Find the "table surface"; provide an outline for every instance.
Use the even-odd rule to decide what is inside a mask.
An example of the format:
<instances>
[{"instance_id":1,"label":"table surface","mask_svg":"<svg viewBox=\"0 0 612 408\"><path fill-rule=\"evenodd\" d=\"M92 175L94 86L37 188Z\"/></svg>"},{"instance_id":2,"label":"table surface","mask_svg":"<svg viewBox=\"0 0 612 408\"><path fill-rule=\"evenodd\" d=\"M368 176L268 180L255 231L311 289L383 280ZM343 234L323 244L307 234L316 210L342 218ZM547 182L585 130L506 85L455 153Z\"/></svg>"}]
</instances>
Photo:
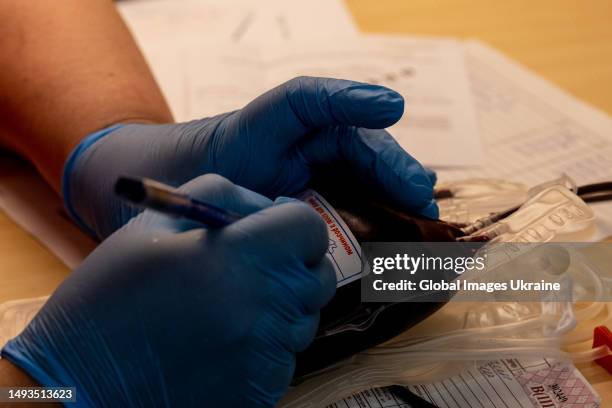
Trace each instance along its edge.
<instances>
[{"instance_id":1,"label":"table surface","mask_svg":"<svg viewBox=\"0 0 612 408\"><path fill-rule=\"evenodd\" d=\"M360 29L365 32L402 33L457 36L463 38L474 37L485 41L576 96L612 114L612 92L609 84L612 79L612 2L606 0L578 2L573 0L505 1L473 0L376 0L346 0ZM49 294L69 272L65 266L33 237L29 235L0 211L0 303L9 300ZM602 397L604 407L612 407L612 376L591 366L587 376Z\"/></svg>"}]
</instances>

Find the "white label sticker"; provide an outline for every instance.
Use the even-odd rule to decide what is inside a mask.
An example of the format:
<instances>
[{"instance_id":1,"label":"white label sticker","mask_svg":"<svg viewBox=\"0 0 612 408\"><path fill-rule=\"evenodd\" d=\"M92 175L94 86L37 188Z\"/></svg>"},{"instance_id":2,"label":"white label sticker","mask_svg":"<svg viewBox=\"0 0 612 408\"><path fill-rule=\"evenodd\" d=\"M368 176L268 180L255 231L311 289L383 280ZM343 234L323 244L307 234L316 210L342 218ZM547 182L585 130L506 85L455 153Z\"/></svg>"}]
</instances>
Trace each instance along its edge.
<instances>
[{"instance_id":1,"label":"white label sticker","mask_svg":"<svg viewBox=\"0 0 612 408\"><path fill-rule=\"evenodd\" d=\"M299 199L307 203L320 215L327 225L329 236L329 245L327 255L333 263L337 278L337 287L340 287L361 277L362 268L361 249L356 239L348 227L339 215L327 201L314 190L307 190L298 195Z\"/></svg>"}]
</instances>

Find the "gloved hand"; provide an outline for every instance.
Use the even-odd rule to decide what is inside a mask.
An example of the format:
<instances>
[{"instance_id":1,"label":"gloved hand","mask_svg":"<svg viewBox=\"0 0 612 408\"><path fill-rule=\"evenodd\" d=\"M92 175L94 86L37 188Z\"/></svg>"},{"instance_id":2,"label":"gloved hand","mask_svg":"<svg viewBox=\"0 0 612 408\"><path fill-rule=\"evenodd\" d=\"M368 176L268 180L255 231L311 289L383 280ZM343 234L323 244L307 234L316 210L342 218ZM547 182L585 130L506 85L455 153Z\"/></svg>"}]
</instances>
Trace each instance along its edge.
<instances>
[{"instance_id":1,"label":"gloved hand","mask_svg":"<svg viewBox=\"0 0 612 408\"><path fill-rule=\"evenodd\" d=\"M4 347L2 355L24 370L44 386L76 386L76 407L142 407L165 406L188 407L272 407L285 392L292 378L295 352L305 349L317 330L319 309L334 295L336 280L333 267L325 255L328 239L327 230L321 218L308 205L298 202L272 203L269 199L233 184L217 175L205 175L183 186L182 190L201 200L248 216L220 230L204 230L191 221L173 219L147 210L103 242L60 286L24 331Z\"/></svg>"},{"instance_id":2,"label":"gloved hand","mask_svg":"<svg viewBox=\"0 0 612 408\"><path fill-rule=\"evenodd\" d=\"M66 206L73 217L99 238L105 237L124 224L139 211L113 197L113 186L118 176L123 175L148 177L176 186L205 173L219 173L234 182L272 198L282 195L291 195L302 191L316 166L339 162L352 167L356 177L367 179L380 186L381 190L403 207L436 219L438 212L433 196L434 177L402 149L386 131L382 130L399 120L403 112L403 99L398 93L383 87L336 79L298 77L262 95L240 110L205 119L179 124L151 125L132 124L108 129L89 136L74 151L65 165L63 183L63 193Z\"/></svg>"}]
</instances>

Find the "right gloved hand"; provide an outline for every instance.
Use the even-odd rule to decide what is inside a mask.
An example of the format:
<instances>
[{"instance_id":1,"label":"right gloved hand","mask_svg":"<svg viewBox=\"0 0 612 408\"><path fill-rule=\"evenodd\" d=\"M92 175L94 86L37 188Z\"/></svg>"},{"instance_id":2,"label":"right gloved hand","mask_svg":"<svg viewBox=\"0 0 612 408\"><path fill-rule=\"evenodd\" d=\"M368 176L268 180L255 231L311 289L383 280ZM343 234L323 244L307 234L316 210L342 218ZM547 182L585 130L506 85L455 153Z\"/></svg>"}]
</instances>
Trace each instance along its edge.
<instances>
[{"instance_id":1,"label":"right gloved hand","mask_svg":"<svg viewBox=\"0 0 612 408\"><path fill-rule=\"evenodd\" d=\"M321 218L306 204L287 199L272 201L215 175L204 175L184 185L181 190L201 200L248 216L220 230L206 230L191 221L170 218L147 210L103 242L57 290L24 331L5 346L1 354L45 386L76 386L77 406L140 407L161 406L272 407L285 392L292 378L295 353L306 348L317 330L319 310L334 295L336 280L332 264L324 256L328 241L327 230Z\"/></svg>"}]
</instances>

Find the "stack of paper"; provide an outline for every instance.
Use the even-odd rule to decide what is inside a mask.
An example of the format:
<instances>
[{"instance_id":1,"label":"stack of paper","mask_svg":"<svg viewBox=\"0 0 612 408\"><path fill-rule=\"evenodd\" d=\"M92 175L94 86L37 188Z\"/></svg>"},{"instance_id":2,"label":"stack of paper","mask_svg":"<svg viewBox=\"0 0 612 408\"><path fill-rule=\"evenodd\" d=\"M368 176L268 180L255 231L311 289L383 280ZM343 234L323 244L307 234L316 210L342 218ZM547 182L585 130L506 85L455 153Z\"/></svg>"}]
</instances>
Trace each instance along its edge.
<instances>
[{"instance_id":1,"label":"stack of paper","mask_svg":"<svg viewBox=\"0 0 612 408\"><path fill-rule=\"evenodd\" d=\"M369 37L359 36L341 2L319 0L314 2L282 1L257 2L246 0L231 3L232 7L218 0L188 0L170 1L122 2L121 10L141 46L165 94L178 121L196 119L240 108L261 93L294 77L303 75L345 78L389 86L404 95L407 115L391 130L402 146L427 165L446 166L473 166L481 163L481 145L461 43L448 39ZM316 21L316 30L312 30L312 21Z\"/></svg>"}]
</instances>

